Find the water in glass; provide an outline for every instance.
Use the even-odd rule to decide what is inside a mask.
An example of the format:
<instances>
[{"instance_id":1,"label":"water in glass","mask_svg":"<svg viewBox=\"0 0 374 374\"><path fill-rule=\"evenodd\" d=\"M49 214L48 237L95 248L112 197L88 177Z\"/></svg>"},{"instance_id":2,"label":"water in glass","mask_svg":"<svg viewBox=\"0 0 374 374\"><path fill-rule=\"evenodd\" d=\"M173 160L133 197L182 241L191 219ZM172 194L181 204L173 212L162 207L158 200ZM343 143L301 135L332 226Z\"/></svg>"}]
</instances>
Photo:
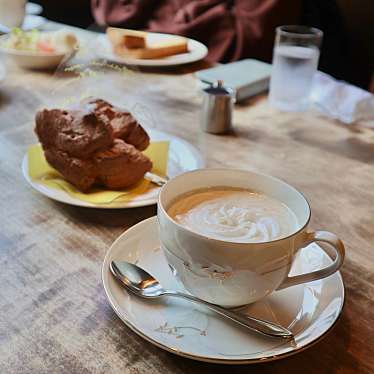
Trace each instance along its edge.
<instances>
[{"instance_id":1,"label":"water in glass","mask_svg":"<svg viewBox=\"0 0 374 374\"><path fill-rule=\"evenodd\" d=\"M307 47L288 45L280 45L275 47L273 58L273 68L271 78L269 99L271 104L286 111L298 111L307 109L314 74L317 68L319 56L319 49L313 46Z\"/></svg>"}]
</instances>

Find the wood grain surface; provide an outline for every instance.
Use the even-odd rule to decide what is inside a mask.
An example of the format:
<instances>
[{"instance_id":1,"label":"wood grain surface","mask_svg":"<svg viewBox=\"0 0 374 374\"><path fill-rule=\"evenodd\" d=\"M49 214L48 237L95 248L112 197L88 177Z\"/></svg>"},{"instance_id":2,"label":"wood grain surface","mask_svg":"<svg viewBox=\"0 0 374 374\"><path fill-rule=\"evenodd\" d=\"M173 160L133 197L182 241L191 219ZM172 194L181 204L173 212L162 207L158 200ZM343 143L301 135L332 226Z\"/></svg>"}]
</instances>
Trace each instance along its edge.
<instances>
[{"instance_id":1,"label":"wood grain surface","mask_svg":"<svg viewBox=\"0 0 374 374\"><path fill-rule=\"evenodd\" d=\"M265 98L256 98L236 107L234 115L234 133L224 136L208 135L199 130L200 99L197 82L192 73L182 74L194 67L164 71L120 71L85 65L78 69L80 74L61 72L54 73L27 71L8 65L7 78L0 86L0 373L248 373L374 373L374 132L342 125L313 113L280 113L269 107ZM132 332L119 320L107 302L101 282L101 265L107 249L118 235L136 223L155 214L155 207L112 211L79 208L54 202L32 190L22 177L21 162L28 145L37 142L33 130L33 118L36 110L45 106L58 105L78 99L87 94L93 94L125 106L134 111L145 125L175 134L196 145L203 155L209 167L222 166L256 170L282 178L303 192L311 203L313 213L312 228L329 230L339 235L346 245L347 255L342 271L347 295L346 305L339 322L330 334L315 346L295 356L276 362L251 366L231 367L196 362L173 355L155 347Z\"/></svg>"}]
</instances>

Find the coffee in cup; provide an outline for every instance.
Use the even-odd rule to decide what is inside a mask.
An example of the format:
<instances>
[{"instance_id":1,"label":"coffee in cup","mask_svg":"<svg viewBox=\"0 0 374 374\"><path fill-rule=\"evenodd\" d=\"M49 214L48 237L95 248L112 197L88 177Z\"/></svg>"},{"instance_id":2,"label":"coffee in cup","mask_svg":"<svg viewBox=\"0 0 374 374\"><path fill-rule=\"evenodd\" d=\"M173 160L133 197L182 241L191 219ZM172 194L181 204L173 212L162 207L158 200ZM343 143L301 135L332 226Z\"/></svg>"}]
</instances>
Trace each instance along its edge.
<instances>
[{"instance_id":1,"label":"coffee in cup","mask_svg":"<svg viewBox=\"0 0 374 374\"><path fill-rule=\"evenodd\" d=\"M190 230L213 239L242 243L250 243L265 242L286 237L296 230L299 225L296 216L289 207L280 201L264 194L244 189L238 189L226 187L216 187L192 191L178 198L172 203L167 212L176 222Z\"/></svg>"}]
</instances>

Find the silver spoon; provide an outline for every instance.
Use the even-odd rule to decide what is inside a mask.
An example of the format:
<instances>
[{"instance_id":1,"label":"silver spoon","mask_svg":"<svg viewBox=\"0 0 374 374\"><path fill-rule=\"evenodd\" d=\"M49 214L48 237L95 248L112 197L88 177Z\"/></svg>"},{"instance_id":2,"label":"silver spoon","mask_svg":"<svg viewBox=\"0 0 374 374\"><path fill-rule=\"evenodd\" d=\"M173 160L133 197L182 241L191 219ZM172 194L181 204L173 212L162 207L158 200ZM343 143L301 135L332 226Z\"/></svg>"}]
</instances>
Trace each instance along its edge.
<instances>
[{"instance_id":1,"label":"silver spoon","mask_svg":"<svg viewBox=\"0 0 374 374\"><path fill-rule=\"evenodd\" d=\"M170 296L177 297L189 300L195 303L201 304L223 316L237 323L250 329L268 336L289 339L293 339L293 335L290 331L283 327L267 321L243 315L211 303L205 301L191 295L169 290L165 290L157 280L143 269L134 264L123 261L112 261L110 265L110 270L117 280L129 291L138 296L145 298L156 298L164 296Z\"/></svg>"},{"instance_id":2,"label":"silver spoon","mask_svg":"<svg viewBox=\"0 0 374 374\"><path fill-rule=\"evenodd\" d=\"M166 184L169 178L166 176L167 177L162 177L156 174L149 172L147 172L144 176L144 178L157 185L161 187L165 184Z\"/></svg>"}]
</instances>

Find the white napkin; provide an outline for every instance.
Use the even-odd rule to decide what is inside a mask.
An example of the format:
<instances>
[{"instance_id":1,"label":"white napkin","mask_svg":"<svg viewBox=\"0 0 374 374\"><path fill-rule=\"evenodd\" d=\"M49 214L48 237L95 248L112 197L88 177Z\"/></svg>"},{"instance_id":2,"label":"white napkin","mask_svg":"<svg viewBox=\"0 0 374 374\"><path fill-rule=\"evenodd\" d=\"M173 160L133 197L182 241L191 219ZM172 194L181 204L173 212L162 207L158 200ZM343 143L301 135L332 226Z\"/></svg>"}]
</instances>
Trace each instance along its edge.
<instances>
[{"instance_id":1,"label":"white napkin","mask_svg":"<svg viewBox=\"0 0 374 374\"><path fill-rule=\"evenodd\" d=\"M337 119L347 124L351 124L363 121L363 124L370 127L374 127L374 95L362 89L342 81L338 81L332 77L319 71L315 73L311 97L312 102L317 110L331 118Z\"/></svg>"}]
</instances>

